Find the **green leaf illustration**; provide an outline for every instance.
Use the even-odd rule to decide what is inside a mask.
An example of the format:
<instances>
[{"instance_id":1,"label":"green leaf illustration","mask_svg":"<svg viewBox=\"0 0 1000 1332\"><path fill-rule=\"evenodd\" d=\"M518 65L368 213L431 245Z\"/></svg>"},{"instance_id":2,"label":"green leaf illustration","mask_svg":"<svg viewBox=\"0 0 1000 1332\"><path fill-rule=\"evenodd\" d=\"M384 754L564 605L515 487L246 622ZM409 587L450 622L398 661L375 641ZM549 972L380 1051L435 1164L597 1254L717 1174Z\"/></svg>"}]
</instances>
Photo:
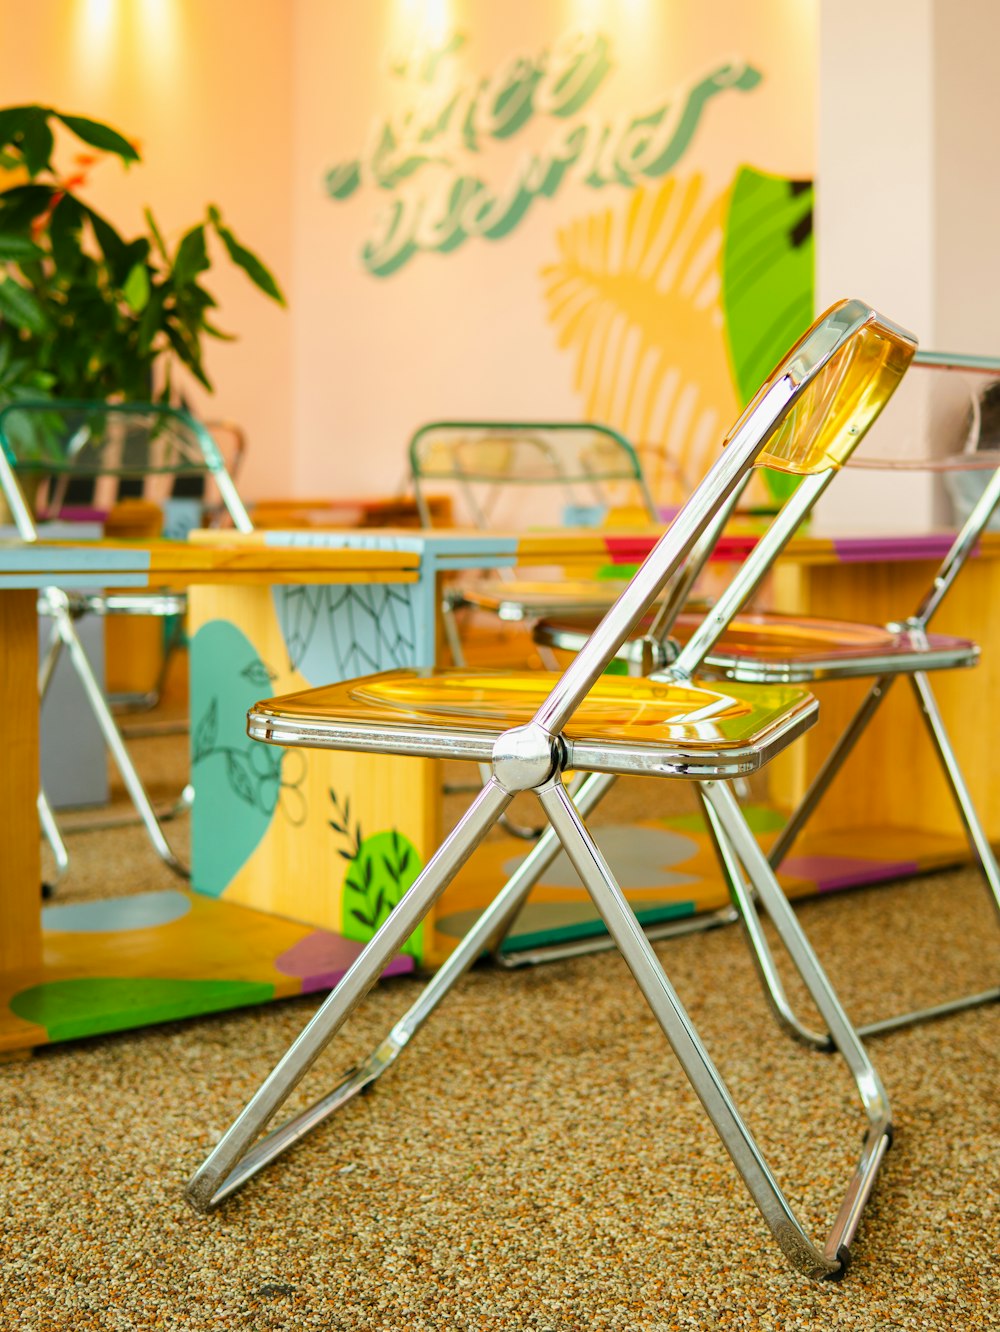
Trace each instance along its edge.
<instances>
[{"instance_id":1,"label":"green leaf illustration","mask_svg":"<svg viewBox=\"0 0 1000 1332\"><path fill-rule=\"evenodd\" d=\"M813 183L767 174L746 166L739 169L732 189L726 222L722 261L722 297L727 347L734 382L741 404L745 405L791 343L812 323L814 299ZM779 501L794 489L798 479L765 468L764 477L773 496Z\"/></svg>"}]
</instances>

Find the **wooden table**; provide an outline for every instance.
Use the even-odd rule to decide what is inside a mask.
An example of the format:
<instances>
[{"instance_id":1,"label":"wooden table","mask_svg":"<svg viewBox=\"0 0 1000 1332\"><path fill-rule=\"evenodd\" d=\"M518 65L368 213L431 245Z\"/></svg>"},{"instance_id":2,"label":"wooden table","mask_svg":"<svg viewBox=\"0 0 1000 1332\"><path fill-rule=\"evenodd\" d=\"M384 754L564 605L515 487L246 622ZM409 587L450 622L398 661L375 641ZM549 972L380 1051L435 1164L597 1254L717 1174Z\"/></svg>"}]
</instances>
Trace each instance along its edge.
<instances>
[{"instance_id":1,"label":"wooden table","mask_svg":"<svg viewBox=\"0 0 1000 1332\"><path fill-rule=\"evenodd\" d=\"M383 888L403 889L438 839L438 774L421 760L290 752L250 743L244 733L246 704L274 692L394 665L434 662L440 579L457 569L557 565L573 571L634 563L649 553L656 532L563 531L515 536L456 533L275 533L146 547L114 544L0 547L0 689L7 726L7 753L0 777L5 829L0 842L0 1052L329 987L350 964L371 928L350 913L365 914ZM34 806L38 770L35 590L48 585L189 586L192 590L192 718L194 885L102 903L40 907L38 837ZM824 804L784 880L791 893L806 893L954 862L965 849L905 686L901 685ZM947 537L836 540L806 536L794 540L772 577L775 607L877 621L908 614L929 580ZM978 670L939 676L934 683L955 745L992 836L1000 835L1000 785L991 780L1000 648L993 607L1000 589L1000 536L990 534L946 601L936 628L979 637L985 654ZM718 874L694 822L651 820L638 833L625 829L626 856L653 856L657 879L647 887L642 862L625 867L626 889L649 912L688 914L714 904ZM432 931L392 964L398 972L440 955L501 881L525 844L495 842L446 895ZM795 799L861 685L842 683L821 690L822 722L772 766L772 794L785 806ZM584 895L555 880L541 885L521 937L551 937L585 910ZM755 537L749 530L730 537L726 557L739 560ZM240 825L243 844L227 850L219 830ZM337 881L354 873L356 892ZM372 632L358 634L359 612Z\"/></svg>"}]
</instances>

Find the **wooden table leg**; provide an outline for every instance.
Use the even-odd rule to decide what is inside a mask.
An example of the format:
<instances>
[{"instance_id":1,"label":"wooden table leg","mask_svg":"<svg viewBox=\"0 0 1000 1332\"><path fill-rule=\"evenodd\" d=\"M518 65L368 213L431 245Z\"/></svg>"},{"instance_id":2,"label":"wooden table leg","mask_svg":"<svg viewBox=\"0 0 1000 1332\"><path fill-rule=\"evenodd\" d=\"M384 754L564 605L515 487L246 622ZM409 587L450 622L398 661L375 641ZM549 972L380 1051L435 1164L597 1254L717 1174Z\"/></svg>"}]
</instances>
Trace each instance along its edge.
<instances>
[{"instance_id":1,"label":"wooden table leg","mask_svg":"<svg viewBox=\"0 0 1000 1332\"><path fill-rule=\"evenodd\" d=\"M41 870L36 802L39 783L39 720L37 675L38 665L36 593L35 589L0 591L0 715L3 721L4 756L0 768L0 804L4 829L0 839L0 974L38 966L41 960L41 931L40 898Z\"/></svg>"}]
</instances>

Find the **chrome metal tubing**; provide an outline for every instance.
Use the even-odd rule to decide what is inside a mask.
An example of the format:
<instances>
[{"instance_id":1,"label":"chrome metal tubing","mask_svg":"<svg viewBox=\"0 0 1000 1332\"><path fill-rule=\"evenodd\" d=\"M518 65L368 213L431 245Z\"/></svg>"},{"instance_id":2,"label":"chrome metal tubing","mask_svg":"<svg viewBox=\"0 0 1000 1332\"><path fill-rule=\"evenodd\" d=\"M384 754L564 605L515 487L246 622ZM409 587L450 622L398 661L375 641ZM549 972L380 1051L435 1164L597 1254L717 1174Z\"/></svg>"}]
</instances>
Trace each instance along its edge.
<instances>
[{"instance_id":1,"label":"chrome metal tubing","mask_svg":"<svg viewBox=\"0 0 1000 1332\"><path fill-rule=\"evenodd\" d=\"M743 864L785 948L853 1078L869 1122L862 1153L824 1250L827 1257L846 1256L892 1133L889 1099L879 1076L819 962L767 860L746 823L733 794L724 783L706 782L702 787L739 859Z\"/></svg>"},{"instance_id":2,"label":"chrome metal tubing","mask_svg":"<svg viewBox=\"0 0 1000 1332\"><path fill-rule=\"evenodd\" d=\"M853 749L865 728L884 698L896 677L892 675L883 675L875 680L851 721L827 756L799 804L790 816L768 853L768 860L773 869L780 867L792 845Z\"/></svg>"},{"instance_id":3,"label":"chrome metal tubing","mask_svg":"<svg viewBox=\"0 0 1000 1332\"><path fill-rule=\"evenodd\" d=\"M379 1051L313 1109L293 1118L255 1145L255 1140L332 1039L470 856L512 800L511 795L491 779L404 896L190 1180L185 1194L197 1211L209 1211L380 1074ZM471 952L470 934L464 942L463 958ZM461 972L447 972L448 989ZM399 1052L386 1049L386 1066Z\"/></svg>"},{"instance_id":4,"label":"chrome metal tubing","mask_svg":"<svg viewBox=\"0 0 1000 1332\"><path fill-rule=\"evenodd\" d=\"M940 1019L977 1007L1000 1001L1000 986L939 1004L922 1008L866 1024L859 1024L856 1028L859 1035L864 1038L876 1036L925 1022Z\"/></svg>"},{"instance_id":5,"label":"chrome metal tubing","mask_svg":"<svg viewBox=\"0 0 1000 1332\"><path fill-rule=\"evenodd\" d=\"M614 658L621 643L626 640L713 519L719 504L724 502L741 479L745 467L756 458L778 426L795 392L791 377L784 376L773 384L752 412L744 418L718 461L703 479L665 533L538 710L535 721L550 734L558 734L586 696L592 684Z\"/></svg>"},{"instance_id":6,"label":"chrome metal tubing","mask_svg":"<svg viewBox=\"0 0 1000 1332\"><path fill-rule=\"evenodd\" d=\"M165 864L181 877L189 878L189 871L171 849L137 771L122 741L120 734L75 628L72 617L64 606L53 606L53 624L69 653L109 750L155 849Z\"/></svg>"},{"instance_id":7,"label":"chrome metal tubing","mask_svg":"<svg viewBox=\"0 0 1000 1332\"><path fill-rule=\"evenodd\" d=\"M985 831L976 811L949 738L928 678L923 672L916 672L910 677L922 715L943 768L972 849L978 859L996 910L1000 913L1000 869Z\"/></svg>"},{"instance_id":8,"label":"chrome metal tubing","mask_svg":"<svg viewBox=\"0 0 1000 1332\"><path fill-rule=\"evenodd\" d=\"M807 1047L828 1052L833 1048L830 1034L818 1032L804 1025L797 1017L789 1001L756 908L753 891L745 880L740 863L719 820L716 810L699 785L695 784L716 854L759 975L765 995L781 1025Z\"/></svg>"},{"instance_id":9,"label":"chrome metal tubing","mask_svg":"<svg viewBox=\"0 0 1000 1332\"><path fill-rule=\"evenodd\" d=\"M726 1087L607 864L559 781L552 781L537 793L555 830L605 922L647 1002L775 1238L792 1265L815 1280L840 1275L844 1265L839 1248L827 1253L815 1246L796 1217Z\"/></svg>"},{"instance_id":10,"label":"chrome metal tubing","mask_svg":"<svg viewBox=\"0 0 1000 1332\"><path fill-rule=\"evenodd\" d=\"M43 789L39 789L36 800L40 826L52 852L56 866L56 875L50 886L54 887L62 878L67 870L69 861L68 852L52 808Z\"/></svg>"},{"instance_id":11,"label":"chrome metal tubing","mask_svg":"<svg viewBox=\"0 0 1000 1332\"><path fill-rule=\"evenodd\" d=\"M908 624L925 629L964 566L976 543L979 539L1000 499L1000 468L998 468L975 504L936 573L931 587L917 611Z\"/></svg>"},{"instance_id":12,"label":"chrome metal tubing","mask_svg":"<svg viewBox=\"0 0 1000 1332\"><path fill-rule=\"evenodd\" d=\"M728 628L733 618L758 587L766 574L835 474L833 467L823 472L803 477L794 493L761 537L695 632L680 651L671 668L677 676L687 679L700 667L705 658Z\"/></svg>"}]
</instances>

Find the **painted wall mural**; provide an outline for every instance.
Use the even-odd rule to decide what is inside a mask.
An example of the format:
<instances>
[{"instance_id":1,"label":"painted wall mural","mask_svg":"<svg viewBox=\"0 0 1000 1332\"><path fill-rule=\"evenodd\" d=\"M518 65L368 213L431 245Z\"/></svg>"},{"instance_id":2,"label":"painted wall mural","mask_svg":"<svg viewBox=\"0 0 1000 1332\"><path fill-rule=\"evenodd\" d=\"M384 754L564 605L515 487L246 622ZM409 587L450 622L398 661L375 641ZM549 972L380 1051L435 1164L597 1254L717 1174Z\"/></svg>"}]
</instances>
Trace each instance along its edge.
<instances>
[{"instance_id":1,"label":"painted wall mural","mask_svg":"<svg viewBox=\"0 0 1000 1332\"><path fill-rule=\"evenodd\" d=\"M466 5L474 20L384 54L369 130L328 157L321 171L323 199L346 219L357 273L383 290L370 308L413 316L416 272L433 265L441 315L466 319L470 357L476 355L476 319L459 305L471 282L483 294L493 272L534 274L534 307L523 309L523 320L545 327L554 355L569 367L574 415L615 426L638 447L657 499L666 507L680 501L716 456L723 434L774 362L813 316L812 188L799 147L785 156L790 172L774 172L776 132L762 138L757 160L745 134L730 134L736 147L726 163L727 128L771 116L772 83L788 82L790 60L803 57L782 45L789 19L781 0L770 0L755 10L759 26L731 6L718 19L728 44L712 58L702 22L688 62L669 48L640 50L636 31L651 15L635 18L603 5L595 28L538 34L545 20L534 7L524 36L503 47L485 37L486 18ZM673 32L695 11L687 0L661 0L655 18ZM537 402L545 393L523 368L514 379ZM789 106L787 123L794 126L806 109ZM777 494L784 478L769 473L767 484ZM494 263L501 242L512 258ZM452 267L463 275L451 286Z\"/></svg>"},{"instance_id":2,"label":"painted wall mural","mask_svg":"<svg viewBox=\"0 0 1000 1332\"><path fill-rule=\"evenodd\" d=\"M365 267L374 277L390 277L422 251L450 253L473 237L495 241L505 238L520 224L537 198L552 198L570 178L596 190L612 185L628 188L665 176L684 155L711 100L721 93L752 90L761 80L761 72L744 62L724 62L669 94L659 105L609 123L581 114L613 68L613 40L606 32L569 32L538 53L514 55L483 75L456 75L454 65L468 38L456 31L439 46L390 65L392 74L407 85L404 109L375 125L366 151L329 169L324 184L331 200L348 200L365 186L387 193L361 255ZM554 132L540 151L527 153L510 176L496 184L484 178L491 146L519 134L537 119L554 123Z\"/></svg>"}]
</instances>

